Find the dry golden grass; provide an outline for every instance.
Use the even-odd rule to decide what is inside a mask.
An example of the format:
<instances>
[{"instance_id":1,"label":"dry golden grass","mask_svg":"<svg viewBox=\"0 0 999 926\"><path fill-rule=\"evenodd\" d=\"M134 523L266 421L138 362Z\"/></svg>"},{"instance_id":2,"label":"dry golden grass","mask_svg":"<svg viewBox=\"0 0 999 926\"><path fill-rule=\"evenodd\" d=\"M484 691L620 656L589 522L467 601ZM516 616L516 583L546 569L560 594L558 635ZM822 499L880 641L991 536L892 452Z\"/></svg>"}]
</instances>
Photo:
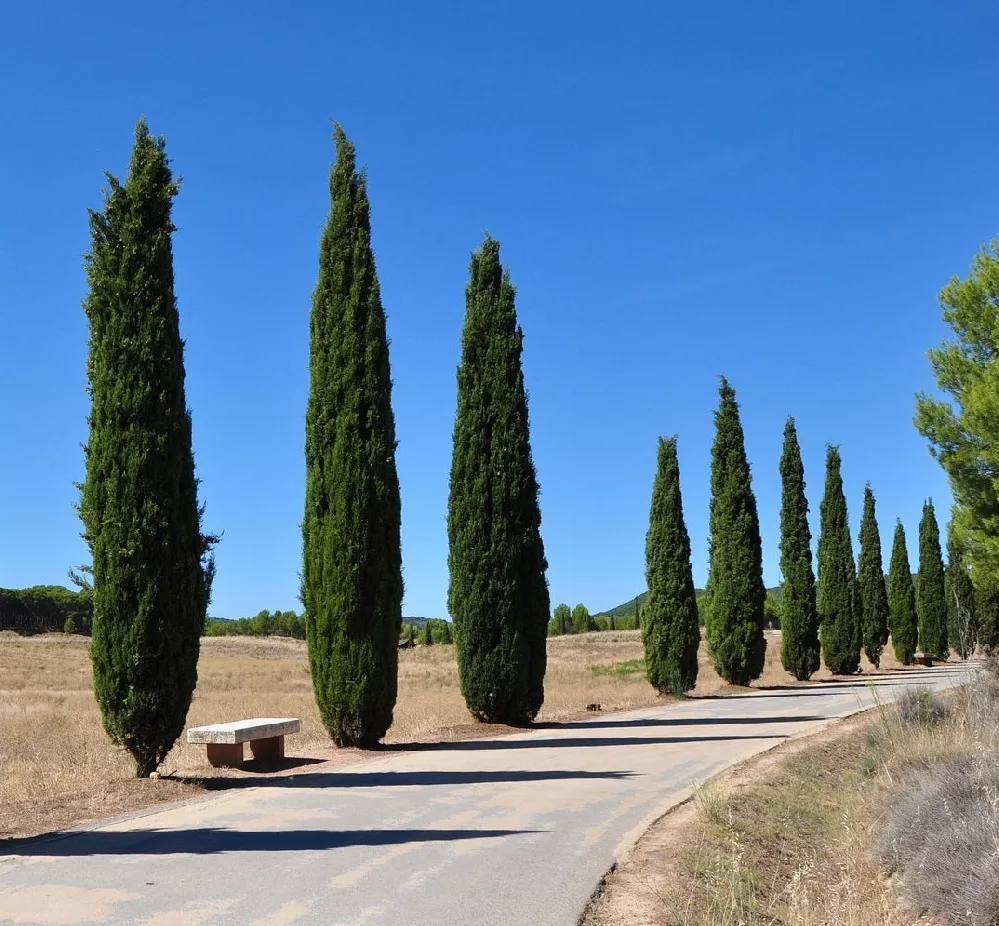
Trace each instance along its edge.
<instances>
[{"instance_id":1,"label":"dry golden grass","mask_svg":"<svg viewBox=\"0 0 999 926\"><path fill-rule=\"evenodd\" d=\"M104 735L93 693L86 638L55 635L26 638L0 632L0 836L40 832L192 793L194 787L174 778L152 782L134 780L131 760ZM294 716L302 719L302 732L288 741L289 754L342 762L364 759L360 750L334 750L320 722L313 698L304 643L286 638L204 638L199 667L199 684L188 717L189 726L261 716ZM591 701L600 703L604 711L636 708L662 702L635 663L643 654L637 631L595 633L549 639L545 704L538 721L566 720L579 715ZM503 729L472 723L459 691L453 647L440 645L400 651L399 696L388 744L503 733ZM229 774L210 769L202 746L189 746L181 738L161 768L177 778ZM794 681L779 667L779 636L768 635L767 668L757 685L790 684ZM724 692L729 687L715 674L702 647L700 676L694 695Z\"/></svg>"},{"instance_id":2,"label":"dry golden grass","mask_svg":"<svg viewBox=\"0 0 999 926\"><path fill-rule=\"evenodd\" d=\"M826 731L786 743L699 787L694 799L656 822L612 875L585 919L586 926L732 926L903 926L915 922L977 926L994 923L999 899L999 863L995 862L999 816L994 758L999 747L999 682L984 674L943 701L928 692L850 719ZM989 769L987 775L976 774L976 765Z\"/></svg>"}]
</instances>

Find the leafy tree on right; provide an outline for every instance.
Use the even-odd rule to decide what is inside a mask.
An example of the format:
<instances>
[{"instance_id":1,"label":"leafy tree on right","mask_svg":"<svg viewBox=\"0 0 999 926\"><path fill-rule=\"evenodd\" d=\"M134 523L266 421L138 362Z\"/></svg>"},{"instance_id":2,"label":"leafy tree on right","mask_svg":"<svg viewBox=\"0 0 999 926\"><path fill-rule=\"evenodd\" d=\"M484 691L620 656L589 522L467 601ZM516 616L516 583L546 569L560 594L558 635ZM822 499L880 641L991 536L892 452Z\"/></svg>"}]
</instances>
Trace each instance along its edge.
<instances>
[{"instance_id":1,"label":"leafy tree on right","mask_svg":"<svg viewBox=\"0 0 999 926\"><path fill-rule=\"evenodd\" d=\"M719 389L719 407L715 414L716 433L712 448L711 477L709 572L707 587L710 602L706 630L709 649L718 674L732 684L745 685L762 674L766 644L764 633L766 591L762 576L762 551L756 500L751 487L751 474L745 450L744 436L734 389L723 376ZM641 618L643 625L647 615L642 612Z\"/></svg>"},{"instance_id":2,"label":"leafy tree on right","mask_svg":"<svg viewBox=\"0 0 999 926\"><path fill-rule=\"evenodd\" d=\"M827 449L825 493L820 508L820 535L818 547L818 584L817 601L821 630L822 653L827 668L835 674L853 674L860 665L861 635L859 622L857 581L841 474L841 457L837 447L830 445Z\"/></svg>"},{"instance_id":3,"label":"leafy tree on right","mask_svg":"<svg viewBox=\"0 0 999 926\"><path fill-rule=\"evenodd\" d=\"M865 486L863 510L860 533L859 577L862 635L864 651L871 663L877 668L880 664L881 655L889 636L889 609L885 582L880 535L876 517L876 503L870 484Z\"/></svg>"},{"instance_id":4,"label":"leafy tree on right","mask_svg":"<svg viewBox=\"0 0 999 926\"><path fill-rule=\"evenodd\" d=\"M889 601L890 635L894 653L897 660L904 665L912 665L917 647L917 622L915 600L915 592L907 549L905 533L901 521L897 521L894 533L888 580Z\"/></svg>"},{"instance_id":5,"label":"leafy tree on right","mask_svg":"<svg viewBox=\"0 0 999 926\"><path fill-rule=\"evenodd\" d=\"M999 390L999 238L977 252L967 279L953 278L938 296L944 319L956 336L928 353L937 385L947 398L941 399L922 393L917 396L916 428L930 441L931 450L947 473L954 498L954 531L962 544L977 587L999 586L999 416L995 400Z\"/></svg>"},{"instance_id":6,"label":"leafy tree on right","mask_svg":"<svg viewBox=\"0 0 999 926\"><path fill-rule=\"evenodd\" d=\"M918 621L918 644L923 653L932 654L945 659L949 654L944 569L942 559L939 532L932 501L928 500L924 505L919 527L919 569L916 580L916 610Z\"/></svg>"}]
</instances>

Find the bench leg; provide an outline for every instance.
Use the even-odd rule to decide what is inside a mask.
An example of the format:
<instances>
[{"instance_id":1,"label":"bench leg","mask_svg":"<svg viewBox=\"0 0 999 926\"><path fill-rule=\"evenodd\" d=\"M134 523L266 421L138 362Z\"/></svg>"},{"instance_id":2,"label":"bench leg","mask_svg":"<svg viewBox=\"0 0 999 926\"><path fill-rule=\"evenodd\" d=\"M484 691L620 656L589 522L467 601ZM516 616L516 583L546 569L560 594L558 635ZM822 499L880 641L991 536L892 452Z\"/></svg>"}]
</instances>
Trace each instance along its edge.
<instances>
[{"instance_id":1,"label":"bench leg","mask_svg":"<svg viewBox=\"0 0 999 926\"><path fill-rule=\"evenodd\" d=\"M253 758L257 760L272 761L276 761L284 758L284 735L250 741L250 747Z\"/></svg>"},{"instance_id":2,"label":"bench leg","mask_svg":"<svg viewBox=\"0 0 999 926\"><path fill-rule=\"evenodd\" d=\"M217 768L222 767L237 768L241 766L243 759L243 744L211 744L207 745L207 757L210 764Z\"/></svg>"}]
</instances>

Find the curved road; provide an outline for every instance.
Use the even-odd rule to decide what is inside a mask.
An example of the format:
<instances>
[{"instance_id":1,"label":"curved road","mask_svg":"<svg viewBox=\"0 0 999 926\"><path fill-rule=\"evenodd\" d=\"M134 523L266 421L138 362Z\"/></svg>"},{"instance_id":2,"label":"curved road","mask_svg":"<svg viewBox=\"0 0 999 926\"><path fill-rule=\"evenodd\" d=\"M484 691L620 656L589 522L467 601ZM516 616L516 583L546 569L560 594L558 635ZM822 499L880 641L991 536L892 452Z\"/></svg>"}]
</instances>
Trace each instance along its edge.
<instances>
[{"instance_id":1,"label":"curved road","mask_svg":"<svg viewBox=\"0 0 999 926\"><path fill-rule=\"evenodd\" d=\"M689 794L693 785L773 745L874 704L866 679L694 700L668 706L605 716L509 736L439 744L339 770L273 778L101 827L0 847L11 854L0 856L0 924L141 924L147 926L218 924L349 924L353 926L469 924L576 924L604 873L650 821ZM942 688L964 680L967 667L955 665L883 676L875 680L882 701L917 683Z\"/></svg>"}]
</instances>

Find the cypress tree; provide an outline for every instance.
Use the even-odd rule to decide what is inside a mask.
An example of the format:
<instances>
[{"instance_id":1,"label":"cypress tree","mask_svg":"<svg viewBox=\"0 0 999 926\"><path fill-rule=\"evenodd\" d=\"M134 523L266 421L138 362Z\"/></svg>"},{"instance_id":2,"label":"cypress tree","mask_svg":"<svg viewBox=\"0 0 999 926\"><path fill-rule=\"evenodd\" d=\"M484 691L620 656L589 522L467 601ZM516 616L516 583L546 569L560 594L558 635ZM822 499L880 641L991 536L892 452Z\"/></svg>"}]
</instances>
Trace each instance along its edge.
<instances>
[{"instance_id":1,"label":"cypress tree","mask_svg":"<svg viewBox=\"0 0 999 926\"><path fill-rule=\"evenodd\" d=\"M81 487L79 510L93 561L93 623L91 647L95 693L108 735L132 754L139 776L148 776L163 760L183 728L197 678L197 664L214 566L209 551L215 539L202 533L191 441L191 418L186 404L183 348L174 288L171 208L179 187L172 177L163 137L152 137L144 120L138 121L128 175L124 184L109 174L103 212L90 212L91 250L86 259L89 293L84 305L90 328L87 372L91 402L85 480Z\"/></svg>"},{"instance_id":2,"label":"cypress tree","mask_svg":"<svg viewBox=\"0 0 999 926\"><path fill-rule=\"evenodd\" d=\"M827 449L827 469L824 495L820 509L820 535L818 547L818 577L817 604L821 629L822 654L827 667L835 674L852 674L859 668L861 643L856 572L849 529L847 509L840 470L841 458L837 447L830 445Z\"/></svg>"},{"instance_id":3,"label":"cypress tree","mask_svg":"<svg viewBox=\"0 0 999 926\"><path fill-rule=\"evenodd\" d=\"M919 569L916 581L916 609L918 620L919 646L922 651L946 659L949 654L945 584L939 532L932 501L928 500L924 505L919 527Z\"/></svg>"},{"instance_id":4,"label":"cypress tree","mask_svg":"<svg viewBox=\"0 0 999 926\"><path fill-rule=\"evenodd\" d=\"M880 657L889 635L888 623L889 611L884 575L880 536L876 516L876 503L870 484L865 486L863 513L859 538L860 545L859 564L859 582L862 634L864 650L871 663L876 667L880 665Z\"/></svg>"},{"instance_id":5,"label":"cypress tree","mask_svg":"<svg viewBox=\"0 0 999 926\"><path fill-rule=\"evenodd\" d=\"M657 473L654 481L650 513L650 524L646 539L646 577L649 589L642 632L647 678L659 692L681 696L696 685L698 666L697 655L700 638L695 589L691 570L689 537L683 517L676 438L659 439Z\"/></svg>"},{"instance_id":6,"label":"cypress tree","mask_svg":"<svg viewBox=\"0 0 999 926\"><path fill-rule=\"evenodd\" d=\"M945 580L948 622L948 635L951 648L958 652L962 659L967 659L974 651L978 636L977 616L974 589L964 556L964 552L955 532L953 522L948 526L948 539L947 543L948 559Z\"/></svg>"},{"instance_id":7,"label":"cypress tree","mask_svg":"<svg viewBox=\"0 0 999 926\"><path fill-rule=\"evenodd\" d=\"M403 588L400 539L400 494L395 462L396 439L391 401L391 379L385 319L371 244L370 213L365 176L355 169L355 149L339 125L334 128L336 159L330 173L330 214L321 239L318 280L313 297L310 325L310 389L306 418L306 495L303 525L303 588L309 657L314 692L324 726L338 746L372 747L383 737L391 724L397 693L398 655Z\"/></svg>"},{"instance_id":8,"label":"cypress tree","mask_svg":"<svg viewBox=\"0 0 999 926\"><path fill-rule=\"evenodd\" d=\"M751 485L751 475L744 444L744 436L734 390L723 376L719 387L720 403L715 415L716 433L712 449L709 532L710 536L708 589L710 597L709 615L706 627L709 649L718 673L731 684L745 685L762 674L766 644L764 629L766 591L762 576L762 551L756 502Z\"/></svg>"},{"instance_id":9,"label":"cypress tree","mask_svg":"<svg viewBox=\"0 0 999 926\"><path fill-rule=\"evenodd\" d=\"M434 645L433 631L432 630L431 622L428 620L424 628L422 643L426 646Z\"/></svg>"},{"instance_id":10,"label":"cypress tree","mask_svg":"<svg viewBox=\"0 0 999 926\"><path fill-rule=\"evenodd\" d=\"M543 704L547 630L550 602L545 574L547 567L540 530L539 488L530 448L528 406L521 361L524 337L516 318L514 286L500 262L500 244L489 236L471 259L461 357L448 508L449 574L448 606L454 622L460 685L469 711L481 721L520 724L532 721Z\"/></svg>"},{"instance_id":11,"label":"cypress tree","mask_svg":"<svg viewBox=\"0 0 999 926\"><path fill-rule=\"evenodd\" d=\"M452 644L453 640L450 623L444 620L440 626L440 643L445 644Z\"/></svg>"},{"instance_id":12,"label":"cypress tree","mask_svg":"<svg viewBox=\"0 0 999 926\"><path fill-rule=\"evenodd\" d=\"M783 578L780 609L782 636L781 658L783 666L799 680L807 680L820 666L820 656L815 581L812 564L811 537L808 521L808 506L805 490L804 473L794 419L788 418L785 426L783 451L779 468L782 480L781 535L781 570Z\"/></svg>"},{"instance_id":13,"label":"cypress tree","mask_svg":"<svg viewBox=\"0 0 999 926\"><path fill-rule=\"evenodd\" d=\"M888 589L890 628L891 641L896 659L904 665L913 664L917 643L917 622L915 600L915 592L907 550L905 533L901 521L897 521L893 541L889 572Z\"/></svg>"}]
</instances>

